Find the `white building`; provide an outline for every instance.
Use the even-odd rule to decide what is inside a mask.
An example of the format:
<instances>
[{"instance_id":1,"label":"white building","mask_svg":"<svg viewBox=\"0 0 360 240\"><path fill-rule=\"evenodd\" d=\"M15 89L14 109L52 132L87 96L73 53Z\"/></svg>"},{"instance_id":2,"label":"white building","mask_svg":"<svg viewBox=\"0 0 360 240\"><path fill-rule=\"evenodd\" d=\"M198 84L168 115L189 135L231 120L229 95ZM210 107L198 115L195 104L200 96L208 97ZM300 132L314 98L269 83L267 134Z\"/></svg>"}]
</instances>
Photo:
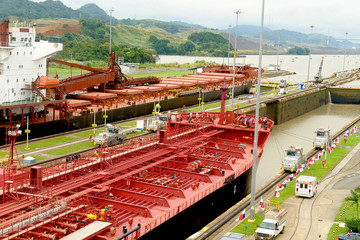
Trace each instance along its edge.
<instances>
[{"instance_id":1,"label":"white building","mask_svg":"<svg viewBox=\"0 0 360 240\"><path fill-rule=\"evenodd\" d=\"M7 105L27 103L35 101L35 92L26 89L31 89L31 83L35 81L38 76L46 75L46 58L62 50L62 43L53 43L46 41L35 42L36 34L34 26L22 27L9 27L9 23L6 19L3 23L0 23L0 82L1 86L0 91L0 105ZM44 95L46 90L41 90Z\"/></svg>"}]
</instances>

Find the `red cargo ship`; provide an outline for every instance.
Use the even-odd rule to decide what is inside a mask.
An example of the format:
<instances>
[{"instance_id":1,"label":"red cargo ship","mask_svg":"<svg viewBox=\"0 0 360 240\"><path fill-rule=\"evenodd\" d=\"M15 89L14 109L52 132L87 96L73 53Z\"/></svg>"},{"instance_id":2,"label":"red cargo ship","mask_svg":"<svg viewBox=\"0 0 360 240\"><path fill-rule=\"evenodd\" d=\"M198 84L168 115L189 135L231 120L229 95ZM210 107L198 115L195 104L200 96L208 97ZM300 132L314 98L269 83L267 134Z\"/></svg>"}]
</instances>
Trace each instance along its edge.
<instances>
[{"instance_id":1,"label":"red cargo ship","mask_svg":"<svg viewBox=\"0 0 360 240\"><path fill-rule=\"evenodd\" d=\"M256 124L254 116L231 111L225 112L225 87L222 87L222 112L207 112L172 114L166 128L158 132L156 137L144 137L140 140L130 141L111 148L104 146L97 151L84 156L46 165L19 169L19 164L11 153L7 166L0 171L0 180L1 196L0 213L2 220L0 227L0 239L127 239L184 239L196 228L202 227L208 219L204 217L213 215L237 201L247 192L246 186L252 168L254 131L255 125L259 123L258 148L257 157L261 156L264 146L271 133L274 122L262 117ZM16 136L20 134L18 128L9 130L10 146L13 150Z\"/></svg>"}]
</instances>

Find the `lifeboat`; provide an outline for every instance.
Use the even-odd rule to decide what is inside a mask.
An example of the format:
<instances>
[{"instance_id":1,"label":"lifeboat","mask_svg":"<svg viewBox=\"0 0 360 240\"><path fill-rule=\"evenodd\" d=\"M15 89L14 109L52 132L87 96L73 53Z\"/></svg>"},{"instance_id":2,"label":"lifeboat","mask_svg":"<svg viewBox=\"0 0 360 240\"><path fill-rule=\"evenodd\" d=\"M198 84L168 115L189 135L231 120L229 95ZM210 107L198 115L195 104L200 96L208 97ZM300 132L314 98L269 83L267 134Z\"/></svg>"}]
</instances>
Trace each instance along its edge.
<instances>
[{"instance_id":1,"label":"lifeboat","mask_svg":"<svg viewBox=\"0 0 360 240\"><path fill-rule=\"evenodd\" d=\"M38 87L42 89L44 89L55 88L59 86L59 80L56 78L50 78L46 76L41 76L38 82L37 87Z\"/></svg>"}]
</instances>

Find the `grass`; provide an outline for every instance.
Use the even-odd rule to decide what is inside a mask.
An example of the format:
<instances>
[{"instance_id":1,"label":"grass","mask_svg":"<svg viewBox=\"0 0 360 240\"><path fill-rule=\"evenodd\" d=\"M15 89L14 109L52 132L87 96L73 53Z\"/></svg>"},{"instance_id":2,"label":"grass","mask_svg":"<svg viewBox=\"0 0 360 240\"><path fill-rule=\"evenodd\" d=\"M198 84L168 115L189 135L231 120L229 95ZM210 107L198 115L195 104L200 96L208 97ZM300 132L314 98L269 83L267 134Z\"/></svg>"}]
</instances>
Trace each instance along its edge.
<instances>
[{"instance_id":1,"label":"grass","mask_svg":"<svg viewBox=\"0 0 360 240\"><path fill-rule=\"evenodd\" d=\"M131 127L136 126L137 122L135 119L134 121L122 123L118 125L121 127Z\"/></svg>"},{"instance_id":2,"label":"grass","mask_svg":"<svg viewBox=\"0 0 360 240\"><path fill-rule=\"evenodd\" d=\"M220 110L220 105L221 103L217 102L219 103L207 104L209 105L204 105L202 108L198 106L193 108L188 109L188 111L195 112L203 110L201 109L206 110L214 108L219 108L211 111L215 112L219 112ZM225 108L226 112L228 110L232 110L237 109L237 106L241 107L239 108L246 106L246 104L236 104L235 103L234 108L228 107Z\"/></svg>"},{"instance_id":3,"label":"grass","mask_svg":"<svg viewBox=\"0 0 360 240\"><path fill-rule=\"evenodd\" d=\"M187 71L171 72L162 72L154 73L152 72L140 74L131 74L127 76L138 78L151 76L160 77L180 76L188 74L192 74L194 72L190 70L185 70Z\"/></svg>"},{"instance_id":4,"label":"grass","mask_svg":"<svg viewBox=\"0 0 360 240\"><path fill-rule=\"evenodd\" d=\"M76 144L69 146L57 149L46 152L45 153L45 154L58 155L64 155L78 151L93 147L95 145L91 142L87 142L89 141L77 144Z\"/></svg>"},{"instance_id":5,"label":"grass","mask_svg":"<svg viewBox=\"0 0 360 240\"><path fill-rule=\"evenodd\" d=\"M90 133L92 136L94 133L94 131L92 130L90 130L88 131L75 134L75 136L84 137L89 137ZM100 134L98 133L104 132L104 128L100 128L95 130L95 135Z\"/></svg>"},{"instance_id":6,"label":"grass","mask_svg":"<svg viewBox=\"0 0 360 240\"><path fill-rule=\"evenodd\" d=\"M290 94L298 92L300 90L292 90L287 93Z\"/></svg>"},{"instance_id":7,"label":"grass","mask_svg":"<svg viewBox=\"0 0 360 240\"><path fill-rule=\"evenodd\" d=\"M55 145L72 141L76 140L76 138L70 137L58 137L60 138L56 138L47 140L34 143L29 144L29 148L31 149L25 149L27 144L19 146L17 148L18 151L27 151L36 149L41 148L43 148Z\"/></svg>"},{"instance_id":8,"label":"grass","mask_svg":"<svg viewBox=\"0 0 360 240\"><path fill-rule=\"evenodd\" d=\"M345 142L343 139L340 141L339 145L344 146L350 146L352 147L356 145L360 139L360 135L356 134L353 134L351 137L349 134L349 136L346 143Z\"/></svg>"},{"instance_id":9,"label":"grass","mask_svg":"<svg viewBox=\"0 0 360 240\"><path fill-rule=\"evenodd\" d=\"M132 136L139 135L146 133L146 131L143 132L139 131L140 132L137 131L135 132L133 132L126 135L127 138Z\"/></svg>"},{"instance_id":10,"label":"grass","mask_svg":"<svg viewBox=\"0 0 360 240\"><path fill-rule=\"evenodd\" d=\"M62 74L68 74L72 73L72 75L76 75L88 73L89 71L84 70L76 68L72 68L72 70L70 70L70 67L66 66L67 67L53 66L49 68L49 75Z\"/></svg>"},{"instance_id":11,"label":"grass","mask_svg":"<svg viewBox=\"0 0 360 240\"><path fill-rule=\"evenodd\" d=\"M9 152L0 152L0 157L8 156L9 154Z\"/></svg>"},{"instance_id":12,"label":"grass","mask_svg":"<svg viewBox=\"0 0 360 240\"><path fill-rule=\"evenodd\" d=\"M329 240L331 240L338 239L338 235L341 234L346 234L350 231L346 226L343 228L341 228L337 225L339 224L333 224L329 231L327 238ZM335 232L335 233L332 232L336 231Z\"/></svg>"},{"instance_id":13,"label":"grass","mask_svg":"<svg viewBox=\"0 0 360 240\"><path fill-rule=\"evenodd\" d=\"M348 150L341 148L335 148L332 153L328 154L327 153L326 166L328 168L322 168L322 160L324 159L325 155L324 155L312 165L310 169L306 169L301 173L298 176L302 175L313 176L317 177L318 182L344 155L348 152ZM274 201L279 201L281 205L288 197L295 194L294 188L296 182L294 178L294 180L288 183L285 189L281 190L280 192L280 196L281 197L277 198L273 196L272 197L268 199Z\"/></svg>"},{"instance_id":14,"label":"grass","mask_svg":"<svg viewBox=\"0 0 360 240\"><path fill-rule=\"evenodd\" d=\"M334 220L336 222L345 222L346 219L350 219L358 217L357 216L357 210L360 212L360 204L358 209L356 209L356 204L352 204L354 203L350 201L344 201L341 207L340 208L338 213ZM350 230L348 227L340 228L337 223L336 223L332 225L328 234L327 239L331 240L333 239L337 239L339 234L345 234L349 232ZM356 191L360 193L360 188L357 188Z\"/></svg>"},{"instance_id":15,"label":"grass","mask_svg":"<svg viewBox=\"0 0 360 240\"><path fill-rule=\"evenodd\" d=\"M259 224L264 220L264 216L260 214L255 214L255 221L253 222L248 222L249 217L245 218L245 220L244 220L234 228L230 231L233 233L236 233L245 234L245 226L247 226L246 233L247 237L249 235L253 235L255 232L257 228L257 225L261 225Z\"/></svg>"}]
</instances>

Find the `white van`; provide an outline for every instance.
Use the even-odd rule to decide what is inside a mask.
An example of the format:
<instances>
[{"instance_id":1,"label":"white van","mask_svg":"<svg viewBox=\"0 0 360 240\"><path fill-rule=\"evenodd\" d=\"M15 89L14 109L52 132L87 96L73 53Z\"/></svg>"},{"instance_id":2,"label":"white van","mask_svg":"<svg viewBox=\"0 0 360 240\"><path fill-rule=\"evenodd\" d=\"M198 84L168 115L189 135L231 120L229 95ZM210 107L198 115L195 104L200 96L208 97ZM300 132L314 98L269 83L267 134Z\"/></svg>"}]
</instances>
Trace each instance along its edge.
<instances>
[{"instance_id":1,"label":"white van","mask_svg":"<svg viewBox=\"0 0 360 240\"><path fill-rule=\"evenodd\" d=\"M295 194L296 196L307 197L312 197L316 194L317 190L317 178L312 176L300 176L296 181L295 190Z\"/></svg>"},{"instance_id":2,"label":"white van","mask_svg":"<svg viewBox=\"0 0 360 240\"><path fill-rule=\"evenodd\" d=\"M256 240L272 240L281 233L283 233L284 230L286 226L286 213L287 213L286 209L274 209L276 210L271 210L265 213L265 217L263 221L261 223L256 230L254 235Z\"/></svg>"}]
</instances>

